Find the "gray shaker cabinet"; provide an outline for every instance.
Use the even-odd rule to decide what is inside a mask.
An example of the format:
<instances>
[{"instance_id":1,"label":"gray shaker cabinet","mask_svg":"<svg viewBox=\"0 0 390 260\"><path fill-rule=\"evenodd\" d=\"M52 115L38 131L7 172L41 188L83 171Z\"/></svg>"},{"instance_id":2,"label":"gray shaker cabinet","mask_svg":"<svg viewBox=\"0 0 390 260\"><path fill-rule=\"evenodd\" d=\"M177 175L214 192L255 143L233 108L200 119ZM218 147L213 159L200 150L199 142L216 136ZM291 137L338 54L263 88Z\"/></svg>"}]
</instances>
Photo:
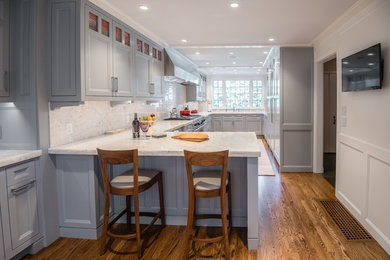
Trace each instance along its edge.
<instances>
[{"instance_id":1,"label":"gray shaker cabinet","mask_svg":"<svg viewBox=\"0 0 390 260\"><path fill-rule=\"evenodd\" d=\"M50 102L79 102L91 100L124 101L134 97L145 100L162 99L162 88L163 64L162 49L151 41L139 34L138 38L142 38L141 42L142 48L141 52L136 52L135 30L103 10L86 0L50 0L49 11L50 36L49 53L49 73L50 77L49 94Z\"/></svg>"},{"instance_id":2,"label":"gray shaker cabinet","mask_svg":"<svg viewBox=\"0 0 390 260\"><path fill-rule=\"evenodd\" d=\"M136 79L136 97L139 99L147 99L151 100L155 99L162 98L163 93L162 86L162 77L164 74L164 68L163 61L162 48L158 47L154 44L145 38L140 35L136 35L135 44L136 49L135 53L136 57L135 61Z\"/></svg>"},{"instance_id":3,"label":"gray shaker cabinet","mask_svg":"<svg viewBox=\"0 0 390 260\"><path fill-rule=\"evenodd\" d=\"M113 95L112 80L113 71L112 70L112 25L113 21L101 13L87 6L85 9L85 64L85 73L86 95L91 96L106 96L108 97Z\"/></svg>"},{"instance_id":4,"label":"gray shaker cabinet","mask_svg":"<svg viewBox=\"0 0 390 260\"><path fill-rule=\"evenodd\" d=\"M51 69L49 90L52 101L62 97L70 101L76 101L80 99L80 74L79 65L77 68L77 42L80 38L76 36L79 29L76 20L77 6L75 2L55 2L53 1L51 5L50 15L51 19L51 50L49 71Z\"/></svg>"},{"instance_id":5,"label":"gray shaker cabinet","mask_svg":"<svg viewBox=\"0 0 390 260\"><path fill-rule=\"evenodd\" d=\"M126 26L120 24L114 21L113 24L113 31L114 35L113 40L113 85L114 95L117 96L126 97L133 96L133 92L132 87L134 84L134 64L133 37L133 32Z\"/></svg>"},{"instance_id":6,"label":"gray shaker cabinet","mask_svg":"<svg viewBox=\"0 0 390 260\"><path fill-rule=\"evenodd\" d=\"M246 121L247 131L250 132L255 132L258 134L262 134L262 116L260 115L247 115L246 117Z\"/></svg>"},{"instance_id":7,"label":"gray shaker cabinet","mask_svg":"<svg viewBox=\"0 0 390 260\"><path fill-rule=\"evenodd\" d=\"M10 98L10 91L9 70L9 43L10 39L9 34L9 0L0 0L0 101L7 101L6 99Z\"/></svg>"},{"instance_id":8,"label":"gray shaker cabinet","mask_svg":"<svg viewBox=\"0 0 390 260\"><path fill-rule=\"evenodd\" d=\"M2 224L1 211L3 210L0 204L0 260L4 260L5 258L5 254L3 240L3 235Z\"/></svg>"},{"instance_id":9,"label":"gray shaker cabinet","mask_svg":"<svg viewBox=\"0 0 390 260\"><path fill-rule=\"evenodd\" d=\"M223 126L223 117L220 117L212 116L212 130L215 132L220 132L224 131Z\"/></svg>"},{"instance_id":10,"label":"gray shaker cabinet","mask_svg":"<svg viewBox=\"0 0 390 260\"><path fill-rule=\"evenodd\" d=\"M0 241L2 246L4 246L5 258L10 259L37 241L42 238L39 220L39 213L36 172L36 160L32 160L8 167L4 170L0 172L0 199L1 211L0 232L2 228L3 241ZM0 249L0 256L2 256L2 252Z\"/></svg>"},{"instance_id":11,"label":"gray shaker cabinet","mask_svg":"<svg viewBox=\"0 0 390 260\"><path fill-rule=\"evenodd\" d=\"M137 74L136 81L136 93L137 97L149 97L153 91L151 88L150 81L151 62L149 58L149 57L137 52L136 55L136 76Z\"/></svg>"},{"instance_id":12,"label":"gray shaker cabinet","mask_svg":"<svg viewBox=\"0 0 390 260\"><path fill-rule=\"evenodd\" d=\"M12 248L15 249L31 239L39 233L38 213L37 196L37 188L35 180L30 180L25 183L18 184L8 188L8 202L10 221L11 238L12 244Z\"/></svg>"}]
</instances>

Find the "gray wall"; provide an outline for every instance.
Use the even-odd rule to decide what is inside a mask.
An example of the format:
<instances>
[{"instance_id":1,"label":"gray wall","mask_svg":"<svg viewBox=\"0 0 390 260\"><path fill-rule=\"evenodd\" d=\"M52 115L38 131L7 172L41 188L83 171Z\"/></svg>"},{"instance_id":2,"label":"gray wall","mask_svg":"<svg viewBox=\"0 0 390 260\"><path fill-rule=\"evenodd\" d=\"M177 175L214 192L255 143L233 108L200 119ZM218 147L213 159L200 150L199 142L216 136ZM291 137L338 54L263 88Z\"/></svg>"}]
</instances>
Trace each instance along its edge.
<instances>
[{"instance_id":1,"label":"gray wall","mask_svg":"<svg viewBox=\"0 0 390 260\"><path fill-rule=\"evenodd\" d=\"M309 47L280 47L281 73L281 163L281 171L286 172L311 172L313 163L312 155L313 131L313 63L314 59L313 48Z\"/></svg>"}]
</instances>

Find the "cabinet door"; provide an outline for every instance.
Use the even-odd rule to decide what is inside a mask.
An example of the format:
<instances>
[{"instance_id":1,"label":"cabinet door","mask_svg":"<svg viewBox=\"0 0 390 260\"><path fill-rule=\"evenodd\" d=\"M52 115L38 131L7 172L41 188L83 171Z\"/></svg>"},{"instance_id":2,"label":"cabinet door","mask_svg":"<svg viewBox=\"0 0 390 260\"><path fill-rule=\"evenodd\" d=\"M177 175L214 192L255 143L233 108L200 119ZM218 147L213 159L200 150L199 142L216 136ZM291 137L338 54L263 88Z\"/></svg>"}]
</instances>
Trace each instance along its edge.
<instances>
[{"instance_id":1,"label":"cabinet door","mask_svg":"<svg viewBox=\"0 0 390 260\"><path fill-rule=\"evenodd\" d=\"M234 121L233 117L228 117L224 116L223 119L223 131L228 132L233 132L234 130Z\"/></svg>"},{"instance_id":2,"label":"cabinet door","mask_svg":"<svg viewBox=\"0 0 390 260\"><path fill-rule=\"evenodd\" d=\"M16 249L16 248L32 238L39 233L38 211L37 198L37 189L35 181L29 179L29 181L17 184L8 188L8 203L10 222L11 239L12 245L12 249Z\"/></svg>"},{"instance_id":3,"label":"cabinet door","mask_svg":"<svg viewBox=\"0 0 390 260\"><path fill-rule=\"evenodd\" d=\"M223 119L220 117L213 117L212 122L212 127L214 132L222 132L223 130Z\"/></svg>"},{"instance_id":4,"label":"cabinet door","mask_svg":"<svg viewBox=\"0 0 390 260\"><path fill-rule=\"evenodd\" d=\"M0 205L0 260L4 260L5 258L5 254L3 240L2 222L1 215L1 210L3 210Z\"/></svg>"},{"instance_id":5,"label":"cabinet door","mask_svg":"<svg viewBox=\"0 0 390 260\"><path fill-rule=\"evenodd\" d=\"M85 81L86 91L86 95L95 96L112 96L112 33L112 20L89 7L86 7L85 20L85 68L86 76Z\"/></svg>"},{"instance_id":6,"label":"cabinet door","mask_svg":"<svg viewBox=\"0 0 390 260\"><path fill-rule=\"evenodd\" d=\"M10 97L9 80L9 43L10 39L9 34L9 0L0 0L0 97Z\"/></svg>"},{"instance_id":7,"label":"cabinet door","mask_svg":"<svg viewBox=\"0 0 390 260\"><path fill-rule=\"evenodd\" d=\"M136 69L136 95L140 97L150 97L151 93L150 92L150 66L151 61L149 57L141 53L137 52L136 53L136 65L135 63Z\"/></svg>"},{"instance_id":8,"label":"cabinet door","mask_svg":"<svg viewBox=\"0 0 390 260\"><path fill-rule=\"evenodd\" d=\"M131 36L132 32L125 27L118 24L114 22L114 31L115 35L113 41L113 74L117 81L114 85L113 88L115 96L122 96L120 97L132 96L133 74L132 64L133 60L133 52L132 47Z\"/></svg>"},{"instance_id":9,"label":"cabinet door","mask_svg":"<svg viewBox=\"0 0 390 260\"><path fill-rule=\"evenodd\" d=\"M233 128L235 132L242 132L246 131L245 124L243 116L234 116L233 119Z\"/></svg>"},{"instance_id":10,"label":"cabinet door","mask_svg":"<svg viewBox=\"0 0 390 260\"><path fill-rule=\"evenodd\" d=\"M261 121L261 117L259 116L247 116L247 131L252 132L261 133L261 128L262 124Z\"/></svg>"},{"instance_id":11,"label":"cabinet door","mask_svg":"<svg viewBox=\"0 0 390 260\"><path fill-rule=\"evenodd\" d=\"M51 53L50 57L51 61L50 67L51 73L50 95L53 97L56 96L77 96L78 93L77 88L79 85L76 79L76 31L76 2L53 2L51 5Z\"/></svg>"},{"instance_id":12,"label":"cabinet door","mask_svg":"<svg viewBox=\"0 0 390 260\"><path fill-rule=\"evenodd\" d=\"M151 84L153 84L152 89L154 86L154 94L152 94L152 96L157 97L162 97L163 93L162 88L162 78L164 74L164 69L162 61L159 61L153 58L152 65Z\"/></svg>"}]
</instances>

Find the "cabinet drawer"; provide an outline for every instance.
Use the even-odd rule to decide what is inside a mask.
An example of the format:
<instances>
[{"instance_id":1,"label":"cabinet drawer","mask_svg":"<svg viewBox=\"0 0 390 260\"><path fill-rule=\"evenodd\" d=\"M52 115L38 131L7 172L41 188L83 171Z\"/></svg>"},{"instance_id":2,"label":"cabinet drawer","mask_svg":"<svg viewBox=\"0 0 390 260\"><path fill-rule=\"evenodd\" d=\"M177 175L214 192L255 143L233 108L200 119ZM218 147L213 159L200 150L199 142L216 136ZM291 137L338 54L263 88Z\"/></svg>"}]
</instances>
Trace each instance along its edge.
<instances>
[{"instance_id":1,"label":"cabinet drawer","mask_svg":"<svg viewBox=\"0 0 390 260\"><path fill-rule=\"evenodd\" d=\"M31 178L35 178L35 161L31 161L22 164L11 167L6 169L7 185L7 186L11 186L24 181L31 179Z\"/></svg>"}]
</instances>

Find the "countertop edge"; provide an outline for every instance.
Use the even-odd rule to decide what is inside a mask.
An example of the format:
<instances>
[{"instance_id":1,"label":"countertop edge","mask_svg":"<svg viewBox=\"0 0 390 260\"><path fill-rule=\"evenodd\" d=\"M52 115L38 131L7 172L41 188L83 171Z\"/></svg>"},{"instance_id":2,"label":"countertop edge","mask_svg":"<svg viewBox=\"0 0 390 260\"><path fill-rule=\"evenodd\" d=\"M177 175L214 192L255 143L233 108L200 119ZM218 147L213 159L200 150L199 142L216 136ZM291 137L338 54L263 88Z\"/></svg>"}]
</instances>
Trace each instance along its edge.
<instances>
[{"instance_id":1,"label":"countertop edge","mask_svg":"<svg viewBox=\"0 0 390 260\"><path fill-rule=\"evenodd\" d=\"M7 156L6 158L0 159L0 168L2 168L15 164L28 160L36 158L41 156L42 154L42 150L33 150L29 151L26 151L26 153L19 154L15 155Z\"/></svg>"}]
</instances>

